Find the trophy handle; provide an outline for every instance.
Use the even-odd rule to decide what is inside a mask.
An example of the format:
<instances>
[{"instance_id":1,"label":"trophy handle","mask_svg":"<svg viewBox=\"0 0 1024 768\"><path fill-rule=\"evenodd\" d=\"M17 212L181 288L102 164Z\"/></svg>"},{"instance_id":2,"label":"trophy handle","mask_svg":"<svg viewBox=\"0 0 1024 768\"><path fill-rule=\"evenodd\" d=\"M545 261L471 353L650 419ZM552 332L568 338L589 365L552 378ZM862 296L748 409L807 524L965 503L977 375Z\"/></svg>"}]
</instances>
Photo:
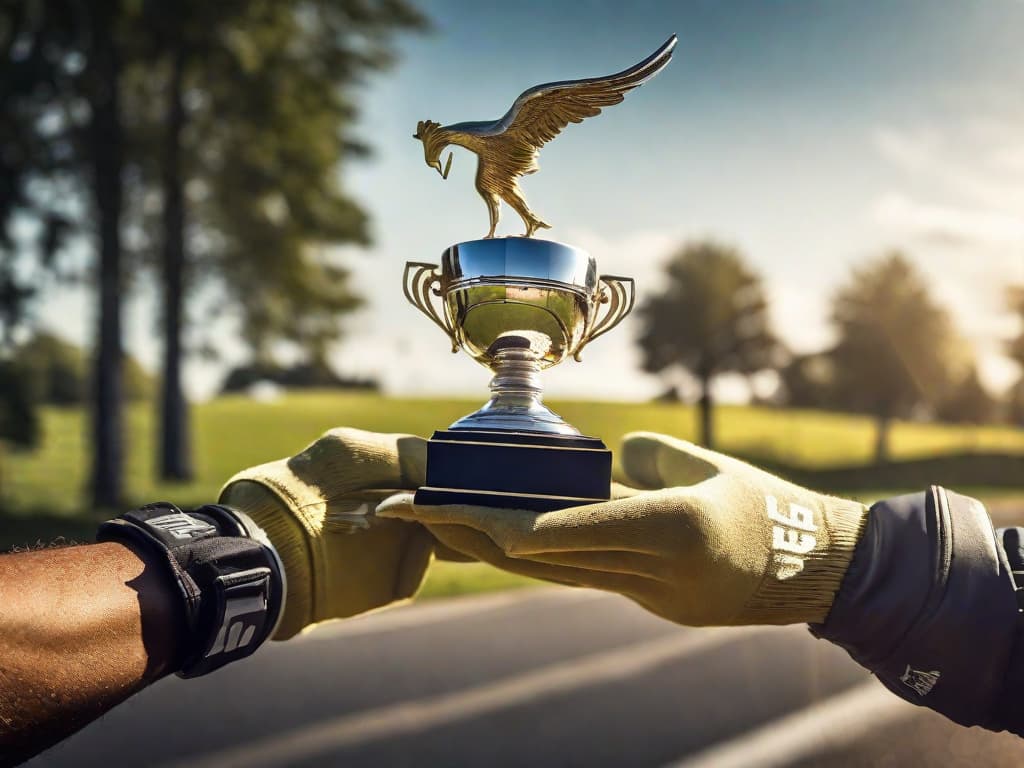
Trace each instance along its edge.
<instances>
[{"instance_id":1,"label":"trophy handle","mask_svg":"<svg viewBox=\"0 0 1024 768\"><path fill-rule=\"evenodd\" d=\"M407 262L403 274L403 288L406 299L446 333L452 345L452 353L457 352L459 347L456 335L448 321L446 313L435 306L431 297L441 296L440 284L441 278L437 265L423 262Z\"/></svg>"},{"instance_id":2,"label":"trophy handle","mask_svg":"<svg viewBox=\"0 0 1024 768\"><path fill-rule=\"evenodd\" d=\"M606 310L595 321L574 354L574 360L580 361L583 348L597 338L611 330L621 322L634 309L635 299L635 282L632 278L612 275L600 275L599 280L601 286L596 295L597 306L606 305Z\"/></svg>"}]
</instances>

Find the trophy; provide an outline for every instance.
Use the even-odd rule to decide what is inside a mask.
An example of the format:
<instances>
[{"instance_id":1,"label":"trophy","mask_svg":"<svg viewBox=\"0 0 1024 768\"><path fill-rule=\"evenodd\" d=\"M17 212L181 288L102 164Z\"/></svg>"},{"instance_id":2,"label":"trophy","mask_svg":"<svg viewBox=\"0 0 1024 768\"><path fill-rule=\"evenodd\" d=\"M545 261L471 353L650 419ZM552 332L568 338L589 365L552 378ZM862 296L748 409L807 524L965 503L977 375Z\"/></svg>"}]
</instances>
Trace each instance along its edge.
<instances>
[{"instance_id":1,"label":"trophy","mask_svg":"<svg viewBox=\"0 0 1024 768\"><path fill-rule=\"evenodd\" d=\"M625 94L657 74L669 61L677 39L673 36L647 59L615 75L539 85L524 92L500 120L446 125L421 120L414 137L423 142L426 163L447 179L452 165L451 152L442 168L441 153L452 143L478 154L477 189L489 208L490 228L485 238L456 244L444 251L440 265L412 261L406 265L403 280L405 297L448 335L453 353L461 349L492 371L491 399L479 410L434 433L427 448L426 484L416 491L417 504L468 504L545 511L608 500L611 486L611 453L600 439L584 436L543 404L540 372L571 356L579 362L584 347L619 324L633 308L635 295L633 279L599 274L594 258L574 246L532 238L537 229L550 227L528 207L517 178L536 171L538 150L569 124L599 114L602 108L622 102ZM521 237L494 237L503 200L525 221L526 233Z\"/></svg>"}]
</instances>

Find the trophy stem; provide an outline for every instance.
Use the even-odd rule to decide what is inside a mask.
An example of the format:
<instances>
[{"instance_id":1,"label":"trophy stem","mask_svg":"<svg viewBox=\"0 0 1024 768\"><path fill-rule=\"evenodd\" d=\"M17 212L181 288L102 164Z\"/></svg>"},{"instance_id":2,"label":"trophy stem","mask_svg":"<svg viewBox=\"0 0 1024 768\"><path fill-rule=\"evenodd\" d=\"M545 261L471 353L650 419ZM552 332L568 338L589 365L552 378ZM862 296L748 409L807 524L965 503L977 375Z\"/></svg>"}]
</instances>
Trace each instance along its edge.
<instances>
[{"instance_id":1,"label":"trophy stem","mask_svg":"<svg viewBox=\"0 0 1024 768\"><path fill-rule=\"evenodd\" d=\"M491 365L494 375L489 386L492 396L488 403L478 411L463 418L451 425L450 429L503 430L570 435L580 435L579 431L570 425L543 404L542 397L543 389L540 376L541 367L538 355L527 342L527 346L509 345L497 350L493 356Z\"/></svg>"},{"instance_id":2,"label":"trophy stem","mask_svg":"<svg viewBox=\"0 0 1024 768\"><path fill-rule=\"evenodd\" d=\"M503 349L497 353L493 363L494 375L489 385L492 395L492 400L496 405L528 407L541 402L543 389L540 377L540 364L533 352L525 349Z\"/></svg>"}]
</instances>

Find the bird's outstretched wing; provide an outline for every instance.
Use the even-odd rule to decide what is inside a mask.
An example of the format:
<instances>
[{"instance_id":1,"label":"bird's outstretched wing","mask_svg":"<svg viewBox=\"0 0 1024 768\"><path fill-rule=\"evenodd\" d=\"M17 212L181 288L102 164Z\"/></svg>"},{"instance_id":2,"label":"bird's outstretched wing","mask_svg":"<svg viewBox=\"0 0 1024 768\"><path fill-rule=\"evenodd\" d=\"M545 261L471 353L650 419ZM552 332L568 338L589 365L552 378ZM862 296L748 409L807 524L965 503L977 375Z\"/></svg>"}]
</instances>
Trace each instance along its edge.
<instances>
[{"instance_id":1,"label":"bird's outstretched wing","mask_svg":"<svg viewBox=\"0 0 1024 768\"><path fill-rule=\"evenodd\" d=\"M533 87L519 96L509 111L497 123L491 134L502 134L528 145L536 150L552 139L570 123L580 123L583 119L599 114L602 108L620 103L627 92L639 86L659 72L670 61L677 39L674 34L656 51L643 61L619 73L602 77L549 83Z\"/></svg>"}]
</instances>

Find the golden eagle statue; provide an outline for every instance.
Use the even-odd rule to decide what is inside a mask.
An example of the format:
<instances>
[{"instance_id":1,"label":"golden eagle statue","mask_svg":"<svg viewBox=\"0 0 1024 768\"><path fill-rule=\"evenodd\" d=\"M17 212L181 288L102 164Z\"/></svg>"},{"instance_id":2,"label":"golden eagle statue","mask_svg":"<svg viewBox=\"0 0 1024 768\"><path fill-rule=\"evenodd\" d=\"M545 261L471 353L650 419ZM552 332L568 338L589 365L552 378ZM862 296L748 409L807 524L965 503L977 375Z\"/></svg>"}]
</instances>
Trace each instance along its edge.
<instances>
[{"instance_id":1,"label":"golden eagle statue","mask_svg":"<svg viewBox=\"0 0 1024 768\"><path fill-rule=\"evenodd\" d=\"M657 51L641 62L619 73L602 77L556 82L536 86L523 92L504 116L496 121L465 122L444 126L429 120L419 122L414 137L422 141L427 165L436 169L446 180L453 159L450 152L443 170L440 157L445 147L454 144L476 153L478 157L476 188L487 204L490 220L490 229L486 237L493 238L500 215L500 200L504 200L525 221L527 237L532 236L537 228L551 228L529 208L518 182L518 177L536 172L539 150L568 125L599 114L602 108L623 102L625 93L641 85L664 68L671 58L677 39L674 34Z\"/></svg>"}]
</instances>

